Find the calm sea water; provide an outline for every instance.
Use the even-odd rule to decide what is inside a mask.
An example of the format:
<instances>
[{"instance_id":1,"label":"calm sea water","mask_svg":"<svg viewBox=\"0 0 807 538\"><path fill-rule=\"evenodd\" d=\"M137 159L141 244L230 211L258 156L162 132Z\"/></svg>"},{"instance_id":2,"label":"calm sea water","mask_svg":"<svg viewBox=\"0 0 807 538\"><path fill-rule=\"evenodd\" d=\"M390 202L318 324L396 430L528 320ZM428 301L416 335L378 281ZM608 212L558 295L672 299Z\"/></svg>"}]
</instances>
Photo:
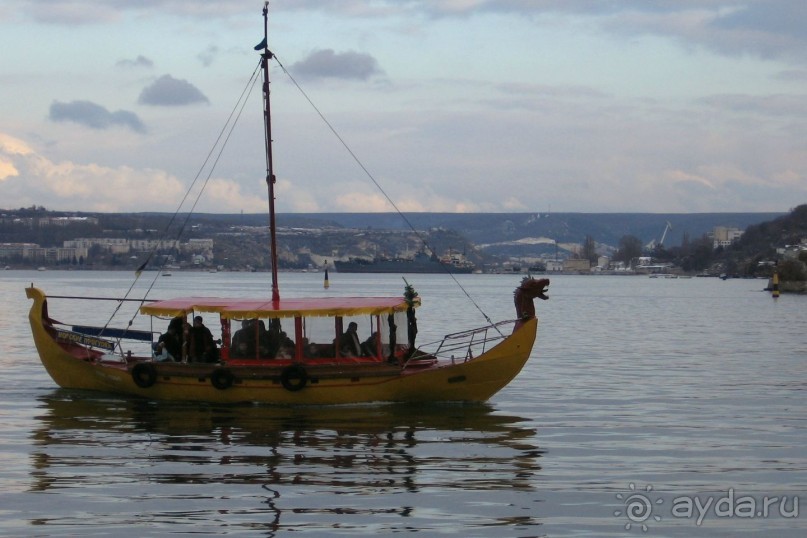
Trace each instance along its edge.
<instances>
[{"instance_id":1,"label":"calm sea water","mask_svg":"<svg viewBox=\"0 0 807 538\"><path fill-rule=\"evenodd\" d=\"M29 332L24 287L32 282L52 295L120 296L131 285L130 272L0 272L0 326L2 385L0 392L0 532L4 536L156 536L193 534L203 536L347 536L411 534L422 536L735 536L742 535L805 536L807 530L807 297L785 295L774 301L759 280L651 279L644 277L553 277L549 301L536 304L541 321L535 352L519 378L484 405L389 405L294 408L159 403L57 389L40 364ZM444 275L414 275L408 278L424 299L418 318L423 342L445 333L486 324L475 303L493 320L513 318L512 293L519 277L499 275L458 276L474 303ZM267 274L177 273L157 279L152 298L176 294L268 296ZM370 295L403 290L403 280L393 275L331 275L329 294ZM50 315L62 321L105 322L109 316L108 303L53 301ZM321 274L280 274L283 296L323 294ZM153 275L146 273L132 294L140 297ZM112 325L124 326L132 314L123 310Z\"/></svg>"}]
</instances>

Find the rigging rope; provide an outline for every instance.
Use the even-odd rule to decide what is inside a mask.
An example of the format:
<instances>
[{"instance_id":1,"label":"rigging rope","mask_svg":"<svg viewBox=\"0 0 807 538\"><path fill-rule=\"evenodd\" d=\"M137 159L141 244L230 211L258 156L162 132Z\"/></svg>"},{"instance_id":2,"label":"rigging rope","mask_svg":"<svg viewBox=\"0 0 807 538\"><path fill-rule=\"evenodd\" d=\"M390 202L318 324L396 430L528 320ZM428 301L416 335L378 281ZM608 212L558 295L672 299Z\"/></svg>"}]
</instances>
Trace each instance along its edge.
<instances>
[{"instance_id":1,"label":"rigging rope","mask_svg":"<svg viewBox=\"0 0 807 538\"><path fill-rule=\"evenodd\" d=\"M159 237L157 243L148 255L144 263L139 266L135 274L135 278L126 293L105 324L103 329L106 329L130 294L140 277L142 271L149 263L156 253L169 231L172 225L177 219L183 206L197 183L218 147L218 152L213 160L206 177L191 207L175 235L177 242L182 235L201 197L211 178L213 173L242 114L249 97L259 79L257 75L260 71L260 61L249 79L197 173L168 223ZM166 257L156 272L155 276L140 301L140 305L144 304L167 262ZM140 311L137 308L127 324L129 328Z\"/></svg>"},{"instance_id":2,"label":"rigging rope","mask_svg":"<svg viewBox=\"0 0 807 538\"><path fill-rule=\"evenodd\" d=\"M140 277L142 270L146 268L174 223L178 218L181 210L218 147L219 149L210 167L206 178L176 234L177 240L181 237L204 191L207 186L251 94L258 80L258 75L261 67L260 61L235 104L205 159L174 213L162 232L157 243L137 270L135 278L123 298L119 303L104 326L106 329L127 299ZM410 229L428 250L435 252L425 235L419 231L399 208L335 128L329 121L274 53L273 58L351 157L389 203ZM480 313L489 324L494 325L491 319L462 285L448 267L441 263L442 268ZM146 300L167 262L167 257L160 266L140 302L141 307ZM139 312L139 307L128 321L128 327L132 325Z\"/></svg>"},{"instance_id":3,"label":"rigging rope","mask_svg":"<svg viewBox=\"0 0 807 538\"><path fill-rule=\"evenodd\" d=\"M279 66L305 99L315 111L328 128L346 150L352 158L403 220L410 229L418 238L429 251L434 252L434 250L431 246L422 232L418 231L410 221L381 186L370 171L366 167L335 128L324 115L291 74L280 61L276 54L273 53L273 57ZM470 301L488 322L492 325L493 321L482 309L471 296L445 264L440 263L441 267L452 279Z\"/></svg>"}]
</instances>

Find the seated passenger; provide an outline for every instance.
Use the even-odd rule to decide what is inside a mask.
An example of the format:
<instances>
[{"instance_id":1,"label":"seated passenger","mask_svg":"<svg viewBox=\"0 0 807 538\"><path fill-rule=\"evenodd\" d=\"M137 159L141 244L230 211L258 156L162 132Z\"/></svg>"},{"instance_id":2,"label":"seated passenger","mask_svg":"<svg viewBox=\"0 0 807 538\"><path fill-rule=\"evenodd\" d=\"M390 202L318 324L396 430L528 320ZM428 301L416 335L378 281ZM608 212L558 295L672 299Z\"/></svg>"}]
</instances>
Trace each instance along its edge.
<instances>
[{"instance_id":1,"label":"seated passenger","mask_svg":"<svg viewBox=\"0 0 807 538\"><path fill-rule=\"evenodd\" d=\"M157 361L178 361L182 359L182 344L180 334L177 330L177 325L173 322L169 325L165 333L160 336L154 347L154 354Z\"/></svg>"},{"instance_id":2,"label":"seated passenger","mask_svg":"<svg viewBox=\"0 0 807 538\"><path fill-rule=\"evenodd\" d=\"M339 342L340 354L346 357L357 357L361 356L361 344L357 332L358 326L356 322L350 322L347 330L340 338Z\"/></svg>"},{"instance_id":3,"label":"seated passenger","mask_svg":"<svg viewBox=\"0 0 807 538\"><path fill-rule=\"evenodd\" d=\"M211 332L203 323L203 318L200 316L195 316L191 331L191 340L189 360L195 362L213 363L218 361L219 357L217 346Z\"/></svg>"},{"instance_id":4,"label":"seated passenger","mask_svg":"<svg viewBox=\"0 0 807 538\"><path fill-rule=\"evenodd\" d=\"M306 358L319 358L319 349L317 344L310 342L308 338L303 337L303 343L302 347L303 351L303 356Z\"/></svg>"},{"instance_id":5,"label":"seated passenger","mask_svg":"<svg viewBox=\"0 0 807 538\"><path fill-rule=\"evenodd\" d=\"M269 351L268 354L271 357L275 357L279 355L281 349L286 348L290 348L293 350L295 346L294 341L288 337L287 333L282 330L281 323L279 318L273 318L270 322L270 327L267 333L267 339Z\"/></svg>"},{"instance_id":6,"label":"seated passenger","mask_svg":"<svg viewBox=\"0 0 807 538\"><path fill-rule=\"evenodd\" d=\"M254 320L243 320L241 329L237 330L233 336L231 341L230 352L231 356L237 358L254 358L256 355L256 338Z\"/></svg>"},{"instance_id":7,"label":"seated passenger","mask_svg":"<svg viewBox=\"0 0 807 538\"><path fill-rule=\"evenodd\" d=\"M362 356L371 357L377 356L378 352L377 343L378 332L373 332L361 345Z\"/></svg>"}]
</instances>

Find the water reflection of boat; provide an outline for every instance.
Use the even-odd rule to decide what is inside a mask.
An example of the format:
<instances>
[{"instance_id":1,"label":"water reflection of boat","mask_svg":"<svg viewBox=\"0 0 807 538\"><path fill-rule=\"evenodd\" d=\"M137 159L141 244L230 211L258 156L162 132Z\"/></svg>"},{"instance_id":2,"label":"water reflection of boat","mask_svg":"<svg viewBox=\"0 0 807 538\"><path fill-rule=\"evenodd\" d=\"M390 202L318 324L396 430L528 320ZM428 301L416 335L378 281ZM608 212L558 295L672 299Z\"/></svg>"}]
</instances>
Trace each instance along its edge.
<instances>
[{"instance_id":1,"label":"water reflection of boat","mask_svg":"<svg viewBox=\"0 0 807 538\"><path fill-rule=\"evenodd\" d=\"M270 230L272 282L272 298L183 297L161 301L140 300L139 314L158 320L173 319L164 338L169 341L167 361L157 361L152 353L153 332L123 328L95 327L81 323L63 324L50 317L45 292L32 286L26 290L33 303L28 315L39 357L52 379L61 387L92 390L164 400L232 403L245 401L284 404L337 404L382 401L484 401L503 388L519 373L529 357L538 331L533 298L546 299L547 279L524 278L516 290L516 318L450 334L430 345L417 345L416 309L420 307L420 296L408 283L403 293L381 297L336 297L281 299L278 284L271 121L269 102L269 62L274 56L266 47L266 29L260 59L262 75ZM203 313L211 326L221 326L221 349L213 351L210 341L198 342L187 318ZM458 257L449 257L444 264L458 264ZM366 332L359 341L357 330L360 326ZM119 302L134 300L127 297L110 299ZM104 299L91 297L61 297L71 299ZM264 29L267 25L267 11L264 7Z\"/></svg>"},{"instance_id":2,"label":"water reflection of boat","mask_svg":"<svg viewBox=\"0 0 807 538\"><path fill-rule=\"evenodd\" d=\"M524 426L525 418L498 413L488 404L457 404L427 405L393 404L380 406L292 407L249 405L220 406L180 402L161 405L144 399L86 398L82 391L59 389L40 397L33 442L38 491L49 490L53 483L42 470L65 465L60 458L73 459L71 451L55 450L72 444L102 449L112 444L123 446L135 445L147 435L151 448L143 453L120 454L121 459L130 458L126 466L130 474L147 473L151 482L160 483L160 477L153 474L161 461L173 463L166 471L174 481L193 483L213 482L221 478L216 474L208 476L197 474L177 475L175 466L183 462L196 465L203 460L214 462L226 457L229 463L237 461L253 469L242 469L237 478L247 484L252 480L267 481L266 469L272 466L272 483L280 484L304 481L325 486L341 485L347 468L354 467L356 473L387 474L401 485L404 475L409 476L407 488L418 488L417 476L426 472L411 456L418 444L421 452L436 443L455 443L460 436L464 449L436 455L424 465L432 469L443 460L446 466L461 467L470 474L475 488L531 488L531 477L542 468L537 460L545 452L535 444L536 429ZM89 475L81 472L70 482L64 474L58 487L83 486ZM298 453L304 454L307 470L301 470L297 464ZM189 442L194 446L183 454L175 448ZM105 468L110 462L100 458L96 464ZM456 487L455 478L445 478L449 486ZM231 447L222 455L221 446Z\"/></svg>"},{"instance_id":3,"label":"water reflection of boat","mask_svg":"<svg viewBox=\"0 0 807 538\"><path fill-rule=\"evenodd\" d=\"M201 535L237 534L274 536L300 530L310 535L329 536L337 526L341 531L374 526L380 535L393 534L399 524L445 525L446 518L468 516L460 510L478 500L501 499L502 490L514 504L475 508L474 519L502 528L495 535L508 534L516 521L520 529L541 526L540 517L524 509L534 507L544 451L536 442L537 433L526 418L498 411L486 404L452 404L315 407L296 406L214 405L113 397L87 398L83 391L58 389L37 398L29 450L29 494L60 494L58 507L35 502L9 531L10 535L27 536L32 524L47 525L50 535L69 534L81 527L97 535L114 535L124 528L151 529ZM437 507L429 504L437 497L445 497Z\"/></svg>"}]
</instances>

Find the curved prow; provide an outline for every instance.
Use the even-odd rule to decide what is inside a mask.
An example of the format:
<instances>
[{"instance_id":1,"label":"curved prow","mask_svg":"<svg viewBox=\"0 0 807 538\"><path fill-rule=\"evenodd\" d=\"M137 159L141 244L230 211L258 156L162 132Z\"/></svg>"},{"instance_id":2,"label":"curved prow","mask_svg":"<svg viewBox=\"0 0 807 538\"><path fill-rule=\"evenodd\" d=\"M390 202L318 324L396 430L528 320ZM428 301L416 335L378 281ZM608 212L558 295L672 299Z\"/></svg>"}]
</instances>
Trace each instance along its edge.
<instances>
[{"instance_id":1,"label":"curved prow","mask_svg":"<svg viewBox=\"0 0 807 538\"><path fill-rule=\"evenodd\" d=\"M535 317L535 312L534 299L539 298L546 301L549 297L546 295L550 281L545 278L537 279L527 276L522 281L518 288L514 292L514 299L518 321L517 322L514 330L518 329L523 323Z\"/></svg>"},{"instance_id":2,"label":"curved prow","mask_svg":"<svg viewBox=\"0 0 807 538\"><path fill-rule=\"evenodd\" d=\"M52 345L54 336L53 321L49 316L48 311L48 304L46 294L40 289L33 286L26 288L26 297L33 300L29 313L29 320L32 330L32 334L37 348L40 352L40 357L44 347Z\"/></svg>"},{"instance_id":3,"label":"curved prow","mask_svg":"<svg viewBox=\"0 0 807 538\"><path fill-rule=\"evenodd\" d=\"M40 324L44 321L49 321L47 310L46 294L40 289L33 286L26 288L26 297L33 300L29 314L29 320L38 324Z\"/></svg>"}]
</instances>

